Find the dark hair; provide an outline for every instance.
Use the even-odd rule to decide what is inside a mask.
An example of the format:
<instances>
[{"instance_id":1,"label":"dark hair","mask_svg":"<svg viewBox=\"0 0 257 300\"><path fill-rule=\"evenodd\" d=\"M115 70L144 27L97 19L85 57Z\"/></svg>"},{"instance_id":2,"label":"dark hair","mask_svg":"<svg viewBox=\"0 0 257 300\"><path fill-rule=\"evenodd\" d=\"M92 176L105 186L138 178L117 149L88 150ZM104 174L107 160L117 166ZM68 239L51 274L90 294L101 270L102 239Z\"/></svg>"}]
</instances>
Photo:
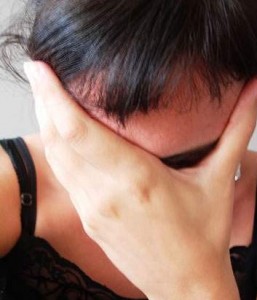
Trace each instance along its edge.
<instances>
[{"instance_id":1,"label":"dark hair","mask_svg":"<svg viewBox=\"0 0 257 300\"><path fill-rule=\"evenodd\" d=\"M171 104L175 99L171 97L182 80L187 79L190 86L194 86L193 72L197 72L208 86L212 99L221 99L221 85L226 86L232 80L248 80L257 74L257 0L102 0L28 0L19 18L16 16L15 21L3 31L0 37L4 40L0 44L1 53L0 58L5 69L11 71L16 78L27 81L14 66L12 61L17 53L17 47L11 55L8 47L18 46L29 59L44 61L52 67L68 92L85 108L92 98L94 104L102 108L105 112L123 123L133 112L140 111L146 113L152 109L157 109L161 103ZM171 96L162 101L164 93Z\"/></svg>"}]
</instances>

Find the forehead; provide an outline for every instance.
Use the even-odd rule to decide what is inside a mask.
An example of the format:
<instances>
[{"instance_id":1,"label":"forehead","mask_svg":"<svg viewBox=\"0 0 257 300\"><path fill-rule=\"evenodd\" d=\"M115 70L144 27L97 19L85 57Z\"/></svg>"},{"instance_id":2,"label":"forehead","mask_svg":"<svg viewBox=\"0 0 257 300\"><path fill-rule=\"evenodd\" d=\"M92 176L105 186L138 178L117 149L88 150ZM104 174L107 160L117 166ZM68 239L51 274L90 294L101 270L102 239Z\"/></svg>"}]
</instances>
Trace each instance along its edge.
<instances>
[{"instance_id":1,"label":"forehead","mask_svg":"<svg viewBox=\"0 0 257 300\"><path fill-rule=\"evenodd\" d=\"M101 115L93 113L96 118L123 137L144 149L160 157L168 156L187 151L212 142L220 137L226 125L236 103L242 87L242 83L234 83L222 92L222 104L218 106L218 100L211 100L210 96L206 93L201 95L197 102L197 106L193 106L191 110L183 112L178 111L171 107L158 110L152 111L147 114L138 113L130 117L126 124L125 128L120 127L116 122ZM188 100L181 98L186 96L182 93L179 97L182 102Z\"/></svg>"}]
</instances>

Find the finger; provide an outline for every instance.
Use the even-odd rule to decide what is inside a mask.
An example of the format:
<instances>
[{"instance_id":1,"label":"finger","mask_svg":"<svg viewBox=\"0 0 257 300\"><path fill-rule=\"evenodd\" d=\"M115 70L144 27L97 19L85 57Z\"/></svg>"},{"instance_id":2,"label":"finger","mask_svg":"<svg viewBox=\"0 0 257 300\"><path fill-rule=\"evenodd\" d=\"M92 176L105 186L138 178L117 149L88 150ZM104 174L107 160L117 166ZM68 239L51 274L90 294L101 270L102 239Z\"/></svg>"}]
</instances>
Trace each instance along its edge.
<instances>
[{"instance_id":1,"label":"finger","mask_svg":"<svg viewBox=\"0 0 257 300\"><path fill-rule=\"evenodd\" d=\"M60 172L54 172L57 178L63 186L65 188L71 191L74 185L81 186L86 190L91 193L99 190L99 186L104 185L104 175L109 178L111 175L109 171L107 175L101 170L92 165L84 160L85 159L75 152L73 148L60 138L56 138L54 144L52 144L50 148L46 148L46 157L50 167L54 170L57 164L60 170L61 165L64 172L62 175Z\"/></svg>"},{"instance_id":2,"label":"finger","mask_svg":"<svg viewBox=\"0 0 257 300\"><path fill-rule=\"evenodd\" d=\"M256 126L257 110L257 80L254 79L247 83L240 94L238 102L231 115L228 123L212 155L207 158L207 164L212 173L218 175L221 180L233 179L238 166L241 161L244 154L247 149L250 140Z\"/></svg>"},{"instance_id":3,"label":"finger","mask_svg":"<svg viewBox=\"0 0 257 300\"><path fill-rule=\"evenodd\" d=\"M51 113L51 117L55 116L57 118L51 118L55 125L59 125L55 128L62 133L66 131L66 128L72 128L69 123L72 123L73 126L81 123L82 121L84 124L84 117L85 113L83 111L83 117L81 110L78 106L78 104L75 108L74 102L70 98L70 97L61 85L61 84L57 77L51 72L51 77L45 72L44 68L48 69L48 74L50 67L45 64L41 62L37 62L33 63L24 63L24 69L30 82L36 104L38 108L47 111ZM66 113L67 110L69 114L66 115L71 118L58 118L59 114ZM75 119L73 113L76 108L76 117ZM85 125L80 131L86 128ZM44 119L39 119L42 120L44 124ZM80 118L79 122L76 121ZM67 109L63 109L67 107Z\"/></svg>"},{"instance_id":4,"label":"finger","mask_svg":"<svg viewBox=\"0 0 257 300\"><path fill-rule=\"evenodd\" d=\"M45 155L47 161L54 173L59 182L63 185L63 187L69 191L71 191L75 185L75 182L78 186L76 179L83 178L84 181L80 183L86 188L92 187L93 183L90 179L97 170L89 163L85 161L83 157L78 153L66 142L60 137L51 119L48 115L43 102L36 102L35 109L40 128L40 133L42 141L47 140L51 140L51 144L47 144L44 148ZM95 174L95 179L99 178L99 174ZM85 178L87 174L88 179L86 181ZM63 173L59 171L62 169ZM98 182L99 187L100 182Z\"/></svg>"},{"instance_id":5,"label":"finger","mask_svg":"<svg viewBox=\"0 0 257 300\"><path fill-rule=\"evenodd\" d=\"M130 148L138 148L123 139L103 125L91 118L70 96L63 88L59 80L50 67L42 62L34 62L33 66L41 70L31 73L34 74L39 73L39 77L31 75L30 71L26 70L26 73L30 81L35 100L44 103L49 114L60 136L65 140L80 154L97 167L101 168L110 169L118 168L127 160L125 158L131 157L131 155L135 150L131 152ZM45 139L45 143L52 144L51 135L49 139Z\"/></svg>"},{"instance_id":6,"label":"finger","mask_svg":"<svg viewBox=\"0 0 257 300\"><path fill-rule=\"evenodd\" d=\"M35 101L35 110L40 129L40 133L42 141L47 140L52 140L51 144L45 147L44 151L46 156L46 159L57 179L68 192L74 189L74 186L78 186L76 178L84 178L86 173L88 175L88 180L84 180L82 186L85 188L93 187L91 180L93 173L96 172L95 168L91 165L86 162L81 156L60 137L51 119L48 114L46 109L44 103L40 101ZM96 174L95 178L99 178L98 174ZM100 182L98 182L99 187ZM76 177L73 175L76 174Z\"/></svg>"},{"instance_id":7,"label":"finger","mask_svg":"<svg viewBox=\"0 0 257 300\"><path fill-rule=\"evenodd\" d=\"M88 174L88 180L85 179L85 174L76 174L76 176L72 176L71 171L69 164L65 165L62 160L60 161L58 156L53 152L47 154L47 160L55 176L60 183L67 192L71 201L81 220L84 224L86 220L93 218L93 213L97 210L93 207L97 206L97 197L95 196L97 189L95 189L93 195L92 195L89 190L92 189L91 179L93 174ZM84 179L83 184L79 182L82 177ZM98 178L97 176L93 178ZM78 170L81 171L81 168Z\"/></svg>"},{"instance_id":8,"label":"finger","mask_svg":"<svg viewBox=\"0 0 257 300\"><path fill-rule=\"evenodd\" d=\"M46 142L44 146L44 150L48 162L54 171L55 165L57 159L60 164L66 165L67 169L78 175L79 178L82 172L90 171L86 169L87 165L90 170L93 167L85 161L70 145L61 138L52 121L45 107L44 102L39 101L35 101L35 110L40 129L41 141L50 141L52 143ZM57 176L60 181L64 186L68 187L70 182L68 177L65 182L63 176Z\"/></svg>"}]
</instances>

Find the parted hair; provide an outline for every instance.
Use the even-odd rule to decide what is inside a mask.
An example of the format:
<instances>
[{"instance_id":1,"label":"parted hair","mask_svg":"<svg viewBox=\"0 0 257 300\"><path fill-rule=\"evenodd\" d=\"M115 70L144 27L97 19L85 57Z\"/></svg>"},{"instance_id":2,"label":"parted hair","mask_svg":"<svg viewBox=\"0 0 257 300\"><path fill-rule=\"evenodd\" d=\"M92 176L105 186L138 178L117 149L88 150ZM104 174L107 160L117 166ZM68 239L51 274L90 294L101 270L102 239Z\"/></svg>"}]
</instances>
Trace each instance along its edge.
<instances>
[{"instance_id":1,"label":"parted hair","mask_svg":"<svg viewBox=\"0 0 257 300\"><path fill-rule=\"evenodd\" d=\"M192 96L188 101L197 98L193 74L197 73L207 86L213 101L221 101L221 87L229 85L232 80L248 80L257 74L257 0L28 0L23 8L0 34L0 61L3 68L9 71L18 79L27 82L26 78L15 68L14 62L19 50L30 60L42 60L51 66L63 84L65 88L80 105L87 109L92 105L102 109L109 116L114 117L123 124L129 116L138 111L146 113L153 109L158 109L162 104L169 105L175 102L175 92L182 80L192 87Z\"/></svg>"}]
</instances>

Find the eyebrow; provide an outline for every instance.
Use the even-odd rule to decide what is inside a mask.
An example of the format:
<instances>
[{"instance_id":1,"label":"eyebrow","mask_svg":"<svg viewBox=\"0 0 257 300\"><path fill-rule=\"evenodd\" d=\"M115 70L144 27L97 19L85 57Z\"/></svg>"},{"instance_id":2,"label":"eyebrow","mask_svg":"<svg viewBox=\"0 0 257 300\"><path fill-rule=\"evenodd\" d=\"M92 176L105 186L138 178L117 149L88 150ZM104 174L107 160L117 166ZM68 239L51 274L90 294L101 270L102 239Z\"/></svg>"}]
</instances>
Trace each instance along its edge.
<instances>
[{"instance_id":1,"label":"eyebrow","mask_svg":"<svg viewBox=\"0 0 257 300\"><path fill-rule=\"evenodd\" d=\"M168 166L173 168L178 169L185 167L190 167L198 163L199 162L213 150L216 146L219 140L218 138L217 140L216 140L212 142L186 151L178 154L161 158L160 159L164 164Z\"/></svg>"}]
</instances>

